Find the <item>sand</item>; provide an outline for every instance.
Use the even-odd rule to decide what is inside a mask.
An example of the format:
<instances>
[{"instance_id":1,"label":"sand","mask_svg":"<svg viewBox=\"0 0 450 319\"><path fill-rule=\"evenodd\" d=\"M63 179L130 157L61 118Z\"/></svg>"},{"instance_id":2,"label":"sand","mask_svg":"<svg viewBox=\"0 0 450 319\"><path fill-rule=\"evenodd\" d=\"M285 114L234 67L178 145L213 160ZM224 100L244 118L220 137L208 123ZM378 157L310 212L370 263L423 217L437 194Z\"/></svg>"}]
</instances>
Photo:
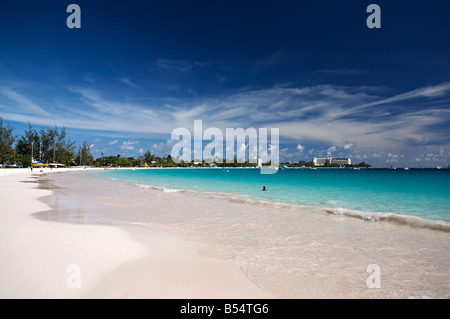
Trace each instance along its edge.
<instances>
[{"instance_id":1,"label":"sand","mask_svg":"<svg viewBox=\"0 0 450 319\"><path fill-rule=\"evenodd\" d=\"M33 173L28 169L0 169L0 298L201 298L274 298L269 294L261 289L248 279L236 264L202 256L198 253L195 245L178 236L163 231L155 227L132 225L124 225L78 224L38 219L33 214L51 209L38 198L52 195L52 191L37 188L36 179L44 173L57 173L77 170L73 168L69 169L46 170L42 173L35 169Z\"/></svg>"},{"instance_id":2,"label":"sand","mask_svg":"<svg viewBox=\"0 0 450 319\"><path fill-rule=\"evenodd\" d=\"M122 229L130 232L136 241L145 242L139 237L139 233L149 227L155 226L185 239L174 246L193 247L184 245L186 239L193 243L202 256L239 265L241 271L257 285L278 298L288 299L309 298L450 298L449 233L425 228L418 228L387 221L378 222L328 213L319 207L286 205L281 203L249 202L240 197L214 193L198 193L190 191L165 192L161 188L138 184L133 181L112 178L116 174L101 172L105 174L53 174L45 177L49 184L58 186L48 204L64 214L77 216L82 222L89 215L130 226L142 226ZM187 252L171 253L170 240L165 239L160 242L167 244L163 251L154 250L145 264L142 259L127 264L129 274L136 274L134 281L141 281L141 287L135 285L132 295L142 295L142 289L151 297L152 282L162 280L158 264L153 264L155 257L162 253L174 256ZM178 280L173 280L171 285L179 285L190 277L192 285L185 285L193 289L202 285L191 271L189 265L177 265L194 261L183 257L167 263L167 267L176 268L175 274L184 273ZM378 266L379 288L369 286L367 281L373 276L372 265ZM68 203L66 195L74 198L79 211L72 212L61 204ZM154 293L161 296L170 291L170 287L163 287ZM119 289L125 285L116 283L119 276L109 276ZM177 296L185 296L184 288L177 291ZM217 280L224 277L219 274L210 276ZM158 241L145 236L152 243ZM145 269L153 269L148 272L138 272ZM52 218L52 214L47 214L46 219ZM237 291L233 296L240 296Z\"/></svg>"}]
</instances>

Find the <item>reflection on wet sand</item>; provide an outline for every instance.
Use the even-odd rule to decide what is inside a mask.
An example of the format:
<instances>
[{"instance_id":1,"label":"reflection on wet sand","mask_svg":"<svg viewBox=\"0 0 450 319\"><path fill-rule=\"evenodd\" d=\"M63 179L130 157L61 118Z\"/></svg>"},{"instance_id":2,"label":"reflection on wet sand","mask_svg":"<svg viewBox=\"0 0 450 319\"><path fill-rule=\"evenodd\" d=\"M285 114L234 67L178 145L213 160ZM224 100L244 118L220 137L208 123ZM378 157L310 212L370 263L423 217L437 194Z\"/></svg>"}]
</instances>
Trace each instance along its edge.
<instances>
[{"instance_id":1,"label":"reflection on wet sand","mask_svg":"<svg viewBox=\"0 0 450 319\"><path fill-rule=\"evenodd\" d=\"M53 184L48 179L39 179L36 181L23 181L27 183L38 183L38 188L53 191L52 195L41 198L42 201L48 205L51 209L33 214L34 217L42 220L56 222L61 222L77 224L94 224L111 225L115 222L88 213L102 208L106 205L97 202L79 199L63 192L64 188Z\"/></svg>"}]
</instances>

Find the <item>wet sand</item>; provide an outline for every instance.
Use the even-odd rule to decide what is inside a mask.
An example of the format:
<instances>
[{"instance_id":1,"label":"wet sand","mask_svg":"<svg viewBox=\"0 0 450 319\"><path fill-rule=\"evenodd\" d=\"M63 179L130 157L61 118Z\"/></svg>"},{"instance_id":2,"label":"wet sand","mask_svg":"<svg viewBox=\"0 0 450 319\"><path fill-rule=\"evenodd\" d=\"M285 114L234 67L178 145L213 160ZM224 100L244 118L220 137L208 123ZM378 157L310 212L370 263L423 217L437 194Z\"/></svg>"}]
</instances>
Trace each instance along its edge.
<instances>
[{"instance_id":1,"label":"wet sand","mask_svg":"<svg viewBox=\"0 0 450 319\"><path fill-rule=\"evenodd\" d=\"M233 263L251 283L269 296L280 298L450 298L450 234L443 231L413 227L387 221L368 221L340 215L333 215L317 208L258 202L250 204L245 198L220 194L200 194L193 192L176 192L166 193L151 187L139 187L131 183L114 180L103 180L84 174L51 177L51 183L65 187L64 194L80 199L107 206L89 209L89 215L124 224L139 224L136 231L129 231L137 241L145 242L146 233L156 228L176 236L175 241L189 242L190 247L209 260ZM136 273L150 281L135 289L132 295L154 297L146 287L158 278L159 269L146 274L145 269L156 269L151 260L142 260L126 265L127 273ZM380 288L371 288L370 284L374 264L380 271Z\"/></svg>"},{"instance_id":2,"label":"wet sand","mask_svg":"<svg viewBox=\"0 0 450 319\"><path fill-rule=\"evenodd\" d=\"M247 278L237 264L199 255L194 244L186 241L181 237L150 226L124 224L104 217L92 215L91 211L103 210L107 214L107 204L76 198L63 192L62 188L46 181L50 176L83 175L85 171L66 170L62 169L43 171L46 175L19 170L0 170L0 200L2 208L0 214L0 298L7 298L272 298L271 294L266 293ZM68 174L53 174L68 171Z\"/></svg>"}]
</instances>

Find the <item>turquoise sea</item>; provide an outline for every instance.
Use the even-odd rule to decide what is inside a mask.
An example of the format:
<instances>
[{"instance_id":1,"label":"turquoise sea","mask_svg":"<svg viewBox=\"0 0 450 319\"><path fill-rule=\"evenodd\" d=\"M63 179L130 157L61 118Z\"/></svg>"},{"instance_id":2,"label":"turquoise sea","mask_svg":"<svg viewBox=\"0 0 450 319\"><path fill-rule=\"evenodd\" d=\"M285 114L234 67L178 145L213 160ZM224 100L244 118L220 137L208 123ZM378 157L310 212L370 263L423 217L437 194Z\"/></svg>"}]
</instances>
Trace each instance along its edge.
<instances>
[{"instance_id":1,"label":"turquoise sea","mask_svg":"<svg viewBox=\"0 0 450 319\"><path fill-rule=\"evenodd\" d=\"M376 213L388 213L417 216L427 219L435 220L450 221L450 170L424 169L397 170L385 169L329 169L323 168L313 169L289 168L280 170L275 174L260 174L260 169L244 168L231 168L226 170L215 168L188 168L166 169L111 170L95 173L98 177L130 181L139 186L155 187L167 192L174 192L182 190L190 190L201 192L244 195L251 201L263 201L299 205L318 206L338 215L348 210L359 212L365 216L380 216ZM261 191L264 185L268 191Z\"/></svg>"},{"instance_id":2,"label":"turquoise sea","mask_svg":"<svg viewBox=\"0 0 450 319\"><path fill-rule=\"evenodd\" d=\"M200 255L232 262L240 267L246 277L262 289L279 298L449 298L450 248L449 242L450 226L450 170L328 169L283 169L272 175L261 175L259 169L174 168L170 169L95 169L64 174L49 174L41 181L56 186L51 197L53 211L46 212L46 217L64 221L69 217L71 222L97 222L116 225L136 232L136 239L150 233L151 242L162 240L152 235L155 227L181 237L194 244ZM368 269L371 265L379 266L382 274L381 289L367 289ZM268 191L261 191L264 185Z\"/></svg>"}]
</instances>

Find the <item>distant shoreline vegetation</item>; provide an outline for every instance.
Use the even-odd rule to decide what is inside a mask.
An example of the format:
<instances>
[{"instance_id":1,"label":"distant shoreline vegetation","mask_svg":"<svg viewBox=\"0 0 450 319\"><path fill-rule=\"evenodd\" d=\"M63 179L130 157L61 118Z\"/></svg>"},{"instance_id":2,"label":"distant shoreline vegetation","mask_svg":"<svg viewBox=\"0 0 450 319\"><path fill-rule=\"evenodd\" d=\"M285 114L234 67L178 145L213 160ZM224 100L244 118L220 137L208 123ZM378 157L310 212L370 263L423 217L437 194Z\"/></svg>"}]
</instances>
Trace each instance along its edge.
<instances>
[{"instance_id":1,"label":"distant shoreline vegetation","mask_svg":"<svg viewBox=\"0 0 450 319\"><path fill-rule=\"evenodd\" d=\"M67 136L65 127L42 128L38 131L34 129L30 123L28 123L28 129L20 136L15 135L11 126L0 117L0 164L4 165L20 167L29 167L34 163L38 161L44 164L58 163L67 166L78 166L83 165L101 167L109 166L114 167L226 167L258 167L256 163L250 163L248 160L242 163L235 156L234 161L226 160L221 163L206 159L201 161L195 159L188 162L183 161L175 163L170 154L165 157L160 157L148 151L143 155L136 157L123 157L119 154L114 156L101 154L101 156L95 159L91 152L89 143L85 141L81 145L77 145L76 141L72 141ZM280 164L280 168L291 167L306 167L311 168L316 167L312 161L300 161L295 163L285 162ZM342 165L334 164L322 167L362 168L369 168L372 166L363 162L355 165ZM260 163L264 166L270 166L269 161L266 163Z\"/></svg>"}]
</instances>

